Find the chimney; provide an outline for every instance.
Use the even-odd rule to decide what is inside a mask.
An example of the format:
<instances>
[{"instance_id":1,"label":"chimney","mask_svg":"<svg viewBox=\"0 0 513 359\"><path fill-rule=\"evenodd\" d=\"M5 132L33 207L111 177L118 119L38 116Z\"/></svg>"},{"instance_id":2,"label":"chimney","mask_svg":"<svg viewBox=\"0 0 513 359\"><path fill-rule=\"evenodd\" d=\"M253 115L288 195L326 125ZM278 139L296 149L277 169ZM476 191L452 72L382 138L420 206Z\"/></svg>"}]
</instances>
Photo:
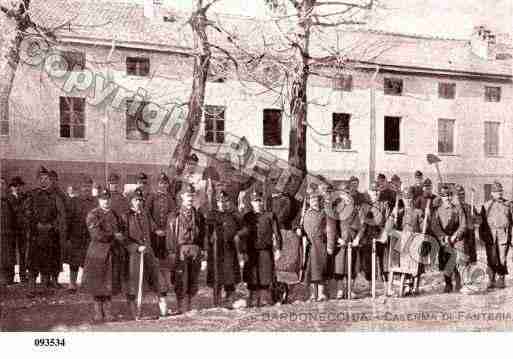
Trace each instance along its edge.
<instances>
[{"instance_id":1,"label":"chimney","mask_svg":"<svg viewBox=\"0 0 513 359\"><path fill-rule=\"evenodd\" d=\"M154 19L158 18L161 11L162 1L163 0L144 0L144 17L148 19Z\"/></svg>"},{"instance_id":2,"label":"chimney","mask_svg":"<svg viewBox=\"0 0 513 359\"><path fill-rule=\"evenodd\" d=\"M471 46L473 53L483 59L488 60L495 60L497 55L496 35L484 26L478 26L474 28L474 32L471 39Z\"/></svg>"}]
</instances>

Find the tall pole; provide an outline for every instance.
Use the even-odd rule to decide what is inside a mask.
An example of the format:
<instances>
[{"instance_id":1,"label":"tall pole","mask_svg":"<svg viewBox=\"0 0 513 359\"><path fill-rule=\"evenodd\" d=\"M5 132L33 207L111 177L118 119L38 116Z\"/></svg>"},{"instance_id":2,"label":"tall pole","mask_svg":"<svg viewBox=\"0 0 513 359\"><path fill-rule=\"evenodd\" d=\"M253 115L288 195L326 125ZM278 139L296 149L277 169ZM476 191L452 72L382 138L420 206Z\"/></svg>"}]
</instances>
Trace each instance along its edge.
<instances>
[{"instance_id":1,"label":"tall pole","mask_svg":"<svg viewBox=\"0 0 513 359\"><path fill-rule=\"evenodd\" d=\"M104 115L104 131L103 146L104 152L103 150L104 159L103 157L104 163L104 182L106 187L108 184L108 171L109 173L108 166L108 145L109 147L108 134L109 128L108 124L109 120L108 107L106 106ZM112 71L110 62L116 45L116 39L114 36L112 40L111 48L107 57L106 66L107 64L107 71L106 76L108 84L113 81Z\"/></svg>"},{"instance_id":2,"label":"tall pole","mask_svg":"<svg viewBox=\"0 0 513 359\"><path fill-rule=\"evenodd\" d=\"M376 88L376 84L375 80L379 72L379 65L376 65L376 68L370 82L370 112L369 151L369 158L368 179L369 185L375 177L376 167Z\"/></svg>"}]
</instances>

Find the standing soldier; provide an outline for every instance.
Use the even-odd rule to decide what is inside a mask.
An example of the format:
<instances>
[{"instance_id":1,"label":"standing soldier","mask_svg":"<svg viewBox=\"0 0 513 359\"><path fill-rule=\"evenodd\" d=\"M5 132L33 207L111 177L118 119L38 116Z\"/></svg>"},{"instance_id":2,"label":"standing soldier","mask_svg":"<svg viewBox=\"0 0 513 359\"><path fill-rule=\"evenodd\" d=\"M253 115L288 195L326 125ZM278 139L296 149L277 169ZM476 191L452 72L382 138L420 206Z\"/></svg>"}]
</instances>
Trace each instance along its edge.
<instances>
[{"instance_id":1,"label":"standing soldier","mask_svg":"<svg viewBox=\"0 0 513 359\"><path fill-rule=\"evenodd\" d=\"M386 218L389 211L388 204L386 201L379 199L378 185L375 183L371 183L369 190L369 195L370 203L365 210L364 219L362 225L363 232L359 251L361 264L365 277L368 282L372 282L372 250L373 240L377 240L381 238L382 232L384 228ZM380 242L376 242L376 259L379 263L382 278L387 278L386 276L388 272L387 264L385 261L386 249L386 245Z\"/></svg>"},{"instance_id":2,"label":"standing soldier","mask_svg":"<svg viewBox=\"0 0 513 359\"><path fill-rule=\"evenodd\" d=\"M334 279L336 280L337 293L336 298L341 299L346 298L347 289L344 283L347 279L348 275L348 261L347 254L348 246L353 244L353 239L355 239L360 227L358 206L356 204L354 198L351 194L351 188L347 184L343 189L338 198L334 198L332 203L326 203L328 210L331 211L331 216L334 218L339 230L335 231L329 225L328 232L327 252L331 257L330 270ZM353 285L356 277L356 255L353 255L351 261L351 277Z\"/></svg>"},{"instance_id":3,"label":"standing soldier","mask_svg":"<svg viewBox=\"0 0 513 359\"><path fill-rule=\"evenodd\" d=\"M394 205L395 194L388 184L386 176L384 174L380 173L377 177L377 181L378 199L379 202L386 202L387 206L391 209Z\"/></svg>"},{"instance_id":4,"label":"standing soldier","mask_svg":"<svg viewBox=\"0 0 513 359\"><path fill-rule=\"evenodd\" d=\"M276 259L279 259L282 246L282 239L281 234L276 216L271 212L264 212L263 196L262 192L256 191L251 194L251 211L245 214L242 220L242 228L237 235L246 241L246 248L248 260L244 268L244 281L247 283L249 291L249 301L248 306L265 306L271 304L271 298L270 287L274 280L275 274L275 265L273 255L273 249L276 250Z\"/></svg>"},{"instance_id":5,"label":"standing soldier","mask_svg":"<svg viewBox=\"0 0 513 359\"><path fill-rule=\"evenodd\" d=\"M493 183L491 193L492 199L484 203L481 210L482 222L480 233L482 240L485 241L490 281L489 284L489 289L498 288L505 288L505 276L508 272L506 259L511 243L511 234L513 223L512 206L511 202L504 199L502 184L497 181Z\"/></svg>"},{"instance_id":6,"label":"standing soldier","mask_svg":"<svg viewBox=\"0 0 513 359\"><path fill-rule=\"evenodd\" d=\"M142 192L144 197L145 202L150 194L150 190L148 181L148 177L144 172L140 172L137 177L136 183L138 190L139 188Z\"/></svg>"},{"instance_id":7,"label":"standing soldier","mask_svg":"<svg viewBox=\"0 0 513 359\"><path fill-rule=\"evenodd\" d=\"M447 186L443 186L440 193L441 203L434 213L431 220L431 228L433 233L438 240L440 245L439 252L439 269L444 273L445 285L444 293L449 293L456 289L458 292L461 288L461 277L456 266L457 252L461 247L459 243L463 238L466 228L466 219L461 207L457 207L452 203L449 189ZM455 279L455 288L453 286L452 276L454 275Z\"/></svg>"},{"instance_id":8,"label":"standing soldier","mask_svg":"<svg viewBox=\"0 0 513 359\"><path fill-rule=\"evenodd\" d=\"M462 185L455 185L454 201L462 210L465 216L466 222L466 228L462 240L455 245L455 249L457 253L457 270L462 276L463 286L460 292L464 294L468 294L472 292L468 286L472 280L465 269L470 265L477 262L476 241L475 233L481 224L482 220L475 207L471 207L471 204L466 203L465 198L465 191Z\"/></svg>"},{"instance_id":9,"label":"standing soldier","mask_svg":"<svg viewBox=\"0 0 513 359\"><path fill-rule=\"evenodd\" d=\"M86 221L89 213L97 206L97 202L92 195L92 188L93 182L91 178L84 175L81 182L81 191L79 196L71 198L70 209L70 231L68 248L64 261L70 265L70 281L68 289L72 294L77 291L77 280L79 268L84 266L85 259L90 240L90 236Z\"/></svg>"},{"instance_id":10,"label":"standing soldier","mask_svg":"<svg viewBox=\"0 0 513 359\"><path fill-rule=\"evenodd\" d=\"M170 191L170 182L167 174L161 173L158 180L157 192L149 195L145 204L147 210L160 233L152 237L152 248L156 257L159 262L159 281L161 289L167 292L171 291L171 273L176 259L169 255L170 248L166 239L167 225L169 216L176 211L176 204L175 197Z\"/></svg>"},{"instance_id":11,"label":"standing soldier","mask_svg":"<svg viewBox=\"0 0 513 359\"><path fill-rule=\"evenodd\" d=\"M360 207L363 203L368 202L367 198L363 193L359 191L359 179L355 176L351 176L349 180L349 185L351 196L353 197L355 205Z\"/></svg>"},{"instance_id":12,"label":"standing soldier","mask_svg":"<svg viewBox=\"0 0 513 359\"><path fill-rule=\"evenodd\" d=\"M124 275L123 269L124 265L122 252L124 251L122 245L124 238L122 231L122 224L120 218L111 208L111 193L107 190L101 190L98 194L98 207L94 209L87 215L86 222L89 232L91 240L89 244L85 260L83 276L82 286L94 299L94 315L93 320L97 322L102 320L111 321L114 319L111 310L111 297L121 292L122 279Z\"/></svg>"},{"instance_id":13,"label":"standing soldier","mask_svg":"<svg viewBox=\"0 0 513 359\"><path fill-rule=\"evenodd\" d=\"M185 311L190 311L192 299L198 292L198 283L201 266L201 260L205 242L205 221L203 215L193 206L195 198L196 192L192 184L184 183L180 191L181 205L178 211L169 217L167 238L170 246L170 253L176 260L174 277L175 291L177 299L178 311L180 313L184 311L183 303L185 298Z\"/></svg>"},{"instance_id":14,"label":"standing soldier","mask_svg":"<svg viewBox=\"0 0 513 359\"><path fill-rule=\"evenodd\" d=\"M138 313L135 301L140 285L140 273L141 259L143 262L143 271L153 291L159 295L159 312L161 318L166 317L168 313L166 297L169 289L169 280L163 283L159 281L159 262L152 247L152 239L153 235L164 237L164 231L157 226L144 206L144 197L143 193L140 189L136 189L131 195L130 200L130 210L122 216L122 220L124 231L125 244L128 254L128 270L127 297L130 311L133 318L138 319L141 313Z\"/></svg>"},{"instance_id":15,"label":"standing soldier","mask_svg":"<svg viewBox=\"0 0 513 359\"><path fill-rule=\"evenodd\" d=\"M405 206L404 201L402 197L404 193L402 190L402 183L400 178L398 175L394 174L391 179L391 186L394 193L394 199L392 211L391 213L394 215L394 228L398 230L402 230L402 221L404 214ZM409 193L410 189L406 187L405 192ZM414 190L411 186L410 186L412 195Z\"/></svg>"},{"instance_id":16,"label":"standing soldier","mask_svg":"<svg viewBox=\"0 0 513 359\"><path fill-rule=\"evenodd\" d=\"M118 216L120 216L124 214L128 211L129 207L128 200L123 196L122 191L120 185L120 176L115 173L111 173L108 178L108 188L111 195L111 208L115 211Z\"/></svg>"},{"instance_id":17,"label":"standing soldier","mask_svg":"<svg viewBox=\"0 0 513 359\"><path fill-rule=\"evenodd\" d=\"M67 235L69 232L70 211L68 198L66 194L59 186L58 173L52 169L49 173L51 182L51 187L55 193L60 199L64 205L65 216L64 230L66 234L65 238L59 235L61 239L59 243L58 242L60 257L59 256L60 263L59 268L57 272L51 274L51 282L53 286L57 288L61 288L61 286L58 282L58 278L60 273L63 269L62 265L66 248Z\"/></svg>"},{"instance_id":18,"label":"standing soldier","mask_svg":"<svg viewBox=\"0 0 513 359\"><path fill-rule=\"evenodd\" d=\"M414 202L416 208L421 210L425 213L428 202L431 201L430 209L430 213L433 213L433 210L436 206L436 197L433 193L433 189L432 182L428 177L424 182L422 188L422 194L416 198ZM413 190L415 195L415 187Z\"/></svg>"},{"instance_id":19,"label":"standing soldier","mask_svg":"<svg viewBox=\"0 0 513 359\"><path fill-rule=\"evenodd\" d=\"M423 174L421 171L417 170L414 175L415 184L410 187L413 194L413 202L415 203L417 199L423 195L423 188L425 183Z\"/></svg>"},{"instance_id":20,"label":"standing soldier","mask_svg":"<svg viewBox=\"0 0 513 359\"><path fill-rule=\"evenodd\" d=\"M29 276L29 284L31 288L35 288L35 282L39 272L41 274L43 284L47 287L55 284L51 282L51 276L55 280L55 275L61 271L62 267L60 248L60 243L64 243L67 237L67 233L66 212L64 202L52 187L50 175L46 168L41 167L38 174L40 185L28 194L26 205L26 216L27 220L30 225L31 238L29 248L28 262Z\"/></svg>"},{"instance_id":21,"label":"standing soldier","mask_svg":"<svg viewBox=\"0 0 513 359\"><path fill-rule=\"evenodd\" d=\"M309 209L305 212L302 228L298 228L298 236L305 236L308 243L308 255L306 259L306 266L304 280L306 284L310 287L310 301L323 301L327 300L327 296L325 292L325 283L327 279L328 272L327 268L327 218L326 213L321 208L321 197L320 193L316 191L309 192Z\"/></svg>"},{"instance_id":22,"label":"standing soldier","mask_svg":"<svg viewBox=\"0 0 513 359\"><path fill-rule=\"evenodd\" d=\"M2 290L8 285L12 278L12 268L14 267L16 258L15 253L15 242L12 234L14 219L14 214L5 193L6 192L7 184L3 176L0 180L0 199L1 203L0 208L0 214L1 218L0 229L0 296L3 295ZM0 308L0 313L2 309Z\"/></svg>"},{"instance_id":23,"label":"standing soldier","mask_svg":"<svg viewBox=\"0 0 513 359\"><path fill-rule=\"evenodd\" d=\"M12 230L16 247L16 253L17 263L19 267L19 272L20 282L25 283L27 279L26 257L27 253L27 244L28 236L26 229L27 223L24 214L24 202L26 198L25 194L22 192L22 188L25 184L20 176L15 176L11 181L9 185L10 191L7 196L7 200L9 203L14 215L13 219ZM8 279L14 283L15 270L13 265L12 272L12 276Z\"/></svg>"},{"instance_id":24,"label":"standing soldier","mask_svg":"<svg viewBox=\"0 0 513 359\"><path fill-rule=\"evenodd\" d=\"M241 280L241 267L247 260L247 256L242 254L242 248L243 244L237 234L241 228L241 221L229 196L225 191L220 191L217 195L217 209L213 210L208 213L206 221L207 225L207 241L208 239L207 254L208 261L207 268L207 284L214 289L216 285L219 287L224 287L225 293L225 303L228 307L232 304L236 286ZM217 237L217 272L215 267L214 248L214 244L213 240L214 230ZM214 277L217 273L217 279Z\"/></svg>"}]
</instances>

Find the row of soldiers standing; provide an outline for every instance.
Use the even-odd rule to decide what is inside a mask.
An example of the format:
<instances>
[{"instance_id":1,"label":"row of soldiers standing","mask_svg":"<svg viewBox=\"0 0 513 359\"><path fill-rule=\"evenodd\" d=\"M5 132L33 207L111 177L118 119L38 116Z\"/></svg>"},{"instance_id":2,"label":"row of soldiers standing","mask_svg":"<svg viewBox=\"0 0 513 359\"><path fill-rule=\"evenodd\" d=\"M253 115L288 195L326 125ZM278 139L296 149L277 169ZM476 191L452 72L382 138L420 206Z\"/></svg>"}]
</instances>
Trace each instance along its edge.
<instances>
[{"instance_id":1,"label":"row of soldiers standing","mask_svg":"<svg viewBox=\"0 0 513 359\"><path fill-rule=\"evenodd\" d=\"M502 186L496 182L492 187L492 198L478 211L466 203L463 186L455 186L453 194L444 186L438 196L434 195L431 181L424 178L418 170L415 174L416 184L401 192L400 177L394 176L389 184L381 174L365 194L359 191L359 180L353 176L341 193L336 195L328 183L309 192L307 204L301 212L294 207L295 200L282 193L272 194L272 211L264 211L262 192L254 191L250 199L251 207L243 213L238 212L228 193L221 191L216 199L217 208L204 212L194 209L195 187L184 185L179 195L180 207L166 175L160 175L157 193L147 191L147 177L142 173L138 178L138 189L125 198L119 190L119 176L114 174L109 177L109 188L99 192L97 200L91 196L92 180L84 176L80 196L69 200L58 188L55 175L43 168L39 171L39 187L27 193L26 198L18 198L17 189L24 183L17 177L10 183L11 193L2 197L2 220L1 271L4 282L12 282L16 252L20 266L20 279L29 281L31 287L35 286L35 278L40 273L44 286L55 286L64 261L70 265L70 290L75 292L78 268L84 266L83 287L93 295L95 302L95 320L112 319L110 297L125 290L131 313L136 317L135 298L139 285L138 274L142 258L145 276L153 291L158 294L160 315L168 314L166 296L174 283L178 312L190 309L192 299L198 290L198 280L202 258L209 258L207 282L210 286L223 285L227 302L233 299L235 287L242 279L250 290L249 305L266 305L272 302L270 289L277 277L277 272L288 272L286 268L295 258L295 254L281 253L282 247L290 247L288 242L303 238L302 279L311 286L311 300L326 300L329 295L326 290L327 280L334 279L337 283L336 299L346 298L348 275L347 251L350 245L355 251L351 265L351 280L361 271L370 282L372 240L377 239L377 257L381 275L386 279L390 266L399 259L387 241L392 241L395 231L414 233L425 232L435 237L439 242L438 258L446 282L445 291L466 290L465 282L471 279L460 277L465 267L476 261L476 235L485 242L489 267L490 287L504 288L507 271L506 258L511 239L512 215L511 203L503 198ZM213 233L217 236L216 269L213 260ZM419 280L412 277L411 292L418 290ZM359 256L360 268L355 268Z\"/></svg>"}]
</instances>

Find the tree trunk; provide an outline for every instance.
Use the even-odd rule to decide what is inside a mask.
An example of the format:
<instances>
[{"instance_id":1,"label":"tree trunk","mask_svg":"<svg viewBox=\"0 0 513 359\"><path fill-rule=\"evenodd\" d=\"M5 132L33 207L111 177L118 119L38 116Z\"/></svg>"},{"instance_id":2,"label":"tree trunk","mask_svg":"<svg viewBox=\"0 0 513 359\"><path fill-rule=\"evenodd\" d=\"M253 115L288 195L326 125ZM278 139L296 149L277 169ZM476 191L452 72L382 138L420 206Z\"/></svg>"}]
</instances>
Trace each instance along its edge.
<instances>
[{"instance_id":1,"label":"tree trunk","mask_svg":"<svg viewBox=\"0 0 513 359\"><path fill-rule=\"evenodd\" d=\"M183 174L192 150L192 143L194 143L195 136L198 136L203 112L206 85L211 56L211 52L206 32L207 20L202 0L197 0L196 5L196 11L192 14L190 24L193 30L198 52L195 57L194 64L192 90L188 104L188 111L184 125L185 126L184 135L179 138L173 153L169 167L169 173L174 182L178 181Z\"/></svg>"},{"instance_id":2,"label":"tree trunk","mask_svg":"<svg viewBox=\"0 0 513 359\"><path fill-rule=\"evenodd\" d=\"M290 195L295 196L300 188L302 182L306 176L307 167L306 163L307 147L306 143L307 125L307 87L309 72L309 48L311 28L311 22L308 15L312 10L316 0L304 0L301 4L299 11L299 18L297 30L297 38L295 59L296 59L295 69L290 92L290 112L291 122L289 138L289 154L288 159L289 165L301 171L301 178L295 178L294 183L290 185L287 191Z\"/></svg>"},{"instance_id":3,"label":"tree trunk","mask_svg":"<svg viewBox=\"0 0 513 359\"><path fill-rule=\"evenodd\" d=\"M3 120L9 120L9 101L14 81L15 76L20 60L20 47L23 40L23 35L15 19L7 17L2 21L3 25L2 33L4 32L0 50L0 118ZM5 14L0 14L0 16L5 16Z\"/></svg>"}]
</instances>

